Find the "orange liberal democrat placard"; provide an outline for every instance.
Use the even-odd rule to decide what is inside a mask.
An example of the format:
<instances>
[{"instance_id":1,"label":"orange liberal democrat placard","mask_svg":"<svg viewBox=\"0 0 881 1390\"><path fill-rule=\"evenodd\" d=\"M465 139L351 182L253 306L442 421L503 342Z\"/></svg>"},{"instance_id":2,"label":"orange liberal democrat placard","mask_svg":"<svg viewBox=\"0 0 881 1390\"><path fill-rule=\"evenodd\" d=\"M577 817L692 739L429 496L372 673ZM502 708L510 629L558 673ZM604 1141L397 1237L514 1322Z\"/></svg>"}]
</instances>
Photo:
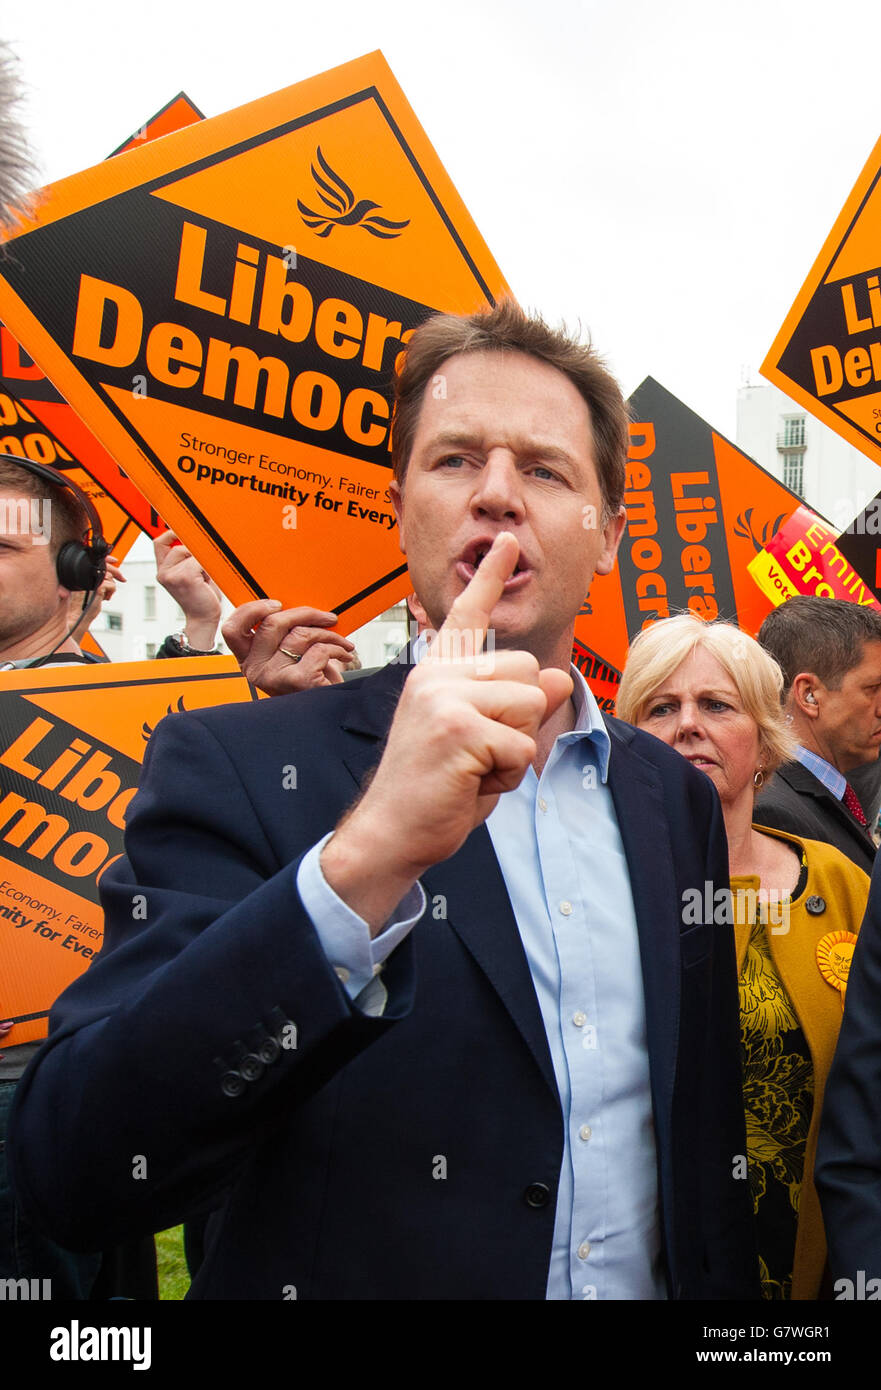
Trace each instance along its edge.
<instances>
[{"instance_id":1,"label":"orange liberal democrat placard","mask_svg":"<svg viewBox=\"0 0 881 1390\"><path fill-rule=\"evenodd\" d=\"M601 656L609 671L622 670L630 642L642 628L659 619L687 611L705 619L726 618L754 636L773 604L749 576L748 567L800 500L652 378L647 378L629 399L631 438L623 497L628 520L613 573L595 578L575 630L576 638Z\"/></svg>"},{"instance_id":2,"label":"orange liberal democrat placard","mask_svg":"<svg viewBox=\"0 0 881 1390\"><path fill-rule=\"evenodd\" d=\"M16 1024L6 1040L9 1046L46 1036L48 1011L57 996L88 964L100 949L104 931L97 886L105 869L122 854L126 811L135 791L144 750L155 726L167 714L258 698L231 657L212 657L0 673L0 1016Z\"/></svg>"},{"instance_id":3,"label":"orange liberal democrat placard","mask_svg":"<svg viewBox=\"0 0 881 1390\"><path fill-rule=\"evenodd\" d=\"M204 114L184 92L180 92L123 142L111 154L111 158L126 151L205 119Z\"/></svg>"},{"instance_id":4,"label":"orange liberal democrat placard","mask_svg":"<svg viewBox=\"0 0 881 1390\"><path fill-rule=\"evenodd\" d=\"M0 315L105 446L234 603L259 595L334 609L347 633L404 596L409 588L388 495L392 364L415 328L434 311L472 312L508 293L503 278L382 56L374 53L222 116L203 121L50 187L33 221L22 226L0 268Z\"/></svg>"},{"instance_id":5,"label":"orange liberal democrat placard","mask_svg":"<svg viewBox=\"0 0 881 1390\"><path fill-rule=\"evenodd\" d=\"M783 391L877 463L881 464L881 181L881 139L874 148L782 326L760 371Z\"/></svg>"},{"instance_id":6,"label":"orange liberal democrat placard","mask_svg":"<svg viewBox=\"0 0 881 1390\"><path fill-rule=\"evenodd\" d=\"M32 428L23 432L21 454L62 469L89 495L101 519L105 537L111 542L111 551L121 560L136 539L139 527L154 537L166 528L155 511L4 325L0 325L0 381ZM184 93L180 93L120 146L116 154L202 119L202 114ZM14 448L5 448L6 435L0 441L4 452L15 452ZM9 411L2 410L4 427Z\"/></svg>"}]
</instances>

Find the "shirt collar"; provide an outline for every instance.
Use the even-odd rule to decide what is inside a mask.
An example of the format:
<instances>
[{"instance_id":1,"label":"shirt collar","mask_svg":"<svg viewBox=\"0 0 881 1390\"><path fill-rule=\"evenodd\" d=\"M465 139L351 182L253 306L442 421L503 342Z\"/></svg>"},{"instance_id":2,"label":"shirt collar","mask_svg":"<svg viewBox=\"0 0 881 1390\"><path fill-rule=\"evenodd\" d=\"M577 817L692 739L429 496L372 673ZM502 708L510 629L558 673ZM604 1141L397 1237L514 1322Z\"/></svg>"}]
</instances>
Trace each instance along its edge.
<instances>
[{"instance_id":1,"label":"shirt collar","mask_svg":"<svg viewBox=\"0 0 881 1390\"><path fill-rule=\"evenodd\" d=\"M796 747L796 759L821 782L838 800L842 800L847 785L846 776L818 754L799 744Z\"/></svg>"},{"instance_id":2,"label":"shirt collar","mask_svg":"<svg viewBox=\"0 0 881 1390\"><path fill-rule=\"evenodd\" d=\"M602 783L607 782L611 745L611 741L595 698L582 674L574 664L570 664L570 674L573 680L573 692L572 697L575 715L575 723L572 730L557 737L570 743L579 738L585 738L594 744L600 776ZM425 656L428 648L425 632L417 635L411 647L411 659L415 665Z\"/></svg>"}]
</instances>

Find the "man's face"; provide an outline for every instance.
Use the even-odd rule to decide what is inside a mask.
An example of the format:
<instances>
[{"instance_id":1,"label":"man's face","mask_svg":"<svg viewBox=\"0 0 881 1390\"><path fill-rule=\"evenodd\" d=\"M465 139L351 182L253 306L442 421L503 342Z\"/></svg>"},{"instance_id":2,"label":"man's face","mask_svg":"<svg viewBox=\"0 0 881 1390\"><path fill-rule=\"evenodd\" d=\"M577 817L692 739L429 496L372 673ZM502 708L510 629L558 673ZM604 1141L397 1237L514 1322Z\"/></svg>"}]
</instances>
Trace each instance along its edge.
<instances>
[{"instance_id":1,"label":"man's face","mask_svg":"<svg viewBox=\"0 0 881 1390\"><path fill-rule=\"evenodd\" d=\"M838 690L830 689L821 683L816 686L815 696L819 712L816 721L816 737L827 759L843 773L857 766L877 759L881 750L881 640L864 643L861 659L844 677Z\"/></svg>"},{"instance_id":2,"label":"man's face","mask_svg":"<svg viewBox=\"0 0 881 1390\"><path fill-rule=\"evenodd\" d=\"M602 525L602 503L588 406L568 378L557 370L522 353L489 351L455 355L427 385L403 489L391 484L402 540L415 590L434 628L439 627L500 530L512 532L521 546L520 559L491 618L497 646L529 650L544 663L567 663L574 620L596 573L610 572L624 523L623 515Z\"/></svg>"},{"instance_id":3,"label":"man's face","mask_svg":"<svg viewBox=\"0 0 881 1390\"><path fill-rule=\"evenodd\" d=\"M11 518L18 517L14 504L21 494L4 489L0 491L0 651L38 630L62 609L65 613L69 592L58 584L52 547L48 544L36 544L31 534L20 534L18 524L4 524Z\"/></svg>"}]
</instances>

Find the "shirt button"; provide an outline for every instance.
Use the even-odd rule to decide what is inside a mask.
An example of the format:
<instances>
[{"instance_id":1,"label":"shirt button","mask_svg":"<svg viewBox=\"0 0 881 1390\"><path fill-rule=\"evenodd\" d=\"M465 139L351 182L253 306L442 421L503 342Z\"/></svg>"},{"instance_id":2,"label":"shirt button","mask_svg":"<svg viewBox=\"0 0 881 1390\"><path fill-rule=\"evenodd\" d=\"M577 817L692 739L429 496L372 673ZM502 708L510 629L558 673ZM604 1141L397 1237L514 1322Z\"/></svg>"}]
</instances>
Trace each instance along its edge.
<instances>
[{"instance_id":1,"label":"shirt button","mask_svg":"<svg viewBox=\"0 0 881 1390\"><path fill-rule=\"evenodd\" d=\"M373 977L377 976L381 973L383 968L382 964L377 963L372 966L372 973Z\"/></svg>"},{"instance_id":2,"label":"shirt button","mask_svg":"<svg viewBox=\"0 0 881 1390\"><path fill-rule=\"evenodd\" d=\"M583 1012L577 1011L573 1016L572 1021L575 1026L579 1028L583 1027L586 1022L586 1016Z\"/></svg>"},{"instance_id":3,"label":"shirt button","mask_svg":"<svg viewBox=\"0 0 881 1390\"><path fill-rule=\"evenodd\" d=\"M548 807L546 802L543 798L539 797L537 803L540 811L544 813L547 812Z\"/></svg>"},{"instance_id":4,"label":"shirt button","mask_svg":"<svg viewBox=\"0 0 881 1390\"><path fill-rule=\"evenodd\" d=\"M583 1260L587 1259L589 1255L591 1247L589 1241L584 1241L578 1248L577 1253L578 1257Z\"/></svg>"},{"instance_id":5,"label":"shirt button","mask_svg":"<svg viewBox=\"0 0 881 1390\"><path fill-rule=\"evenodd\" d=\"M582 1125L579 1131L580 1138L584 1141L589 1141L592 1136L592 1128L588 1125Z\"/></svg>"},{"instance_id":6,"label":"shirt button","mask_svg":"<svg viewBox=\"0 0 881 1390\"><path fill-rule=\"evenodd\" d=\"M571 902L565 900L560 903L560 907L559 909L562 915L566 916L570 916L573 910Z\"/></svg>"},{"instance_id":7,"label":"shirt button","mask_svg":"<svg viewBox=\"0 0 881 1390\"><path fill-rule=\"evenodd\" d=\"M346 967L339 966L341 967L334 967L334 972L339 980L344 984L349 980L350 972Z\"/></svg>"}]
</instances>

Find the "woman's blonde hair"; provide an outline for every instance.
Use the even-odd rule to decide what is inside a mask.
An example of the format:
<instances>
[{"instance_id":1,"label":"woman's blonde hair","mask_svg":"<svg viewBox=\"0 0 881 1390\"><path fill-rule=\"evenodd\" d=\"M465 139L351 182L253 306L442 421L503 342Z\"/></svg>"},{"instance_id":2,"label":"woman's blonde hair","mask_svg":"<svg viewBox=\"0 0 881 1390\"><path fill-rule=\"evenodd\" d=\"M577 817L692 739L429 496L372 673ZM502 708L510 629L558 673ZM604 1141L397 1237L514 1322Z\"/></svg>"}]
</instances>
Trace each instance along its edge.
<instances>
[{"instance_id":1,"label":"woman's blonde hair","mask_svg":"<svg viewBox=\"0 0 881 1390\"><path fill-rule=\"evenodd\" d=\"M695 649L702 646L720 663L735 685L745 710L758 727L763 770L767 775L793 756L796 742L787 724L781 703L783 676L779 665L754 639L729 623L705 621L688 613L655 622L638 634L630 648L616 701L616 715L633 724L640 722L653 695L664 682Z\"/></svg>"}]
</instances>

